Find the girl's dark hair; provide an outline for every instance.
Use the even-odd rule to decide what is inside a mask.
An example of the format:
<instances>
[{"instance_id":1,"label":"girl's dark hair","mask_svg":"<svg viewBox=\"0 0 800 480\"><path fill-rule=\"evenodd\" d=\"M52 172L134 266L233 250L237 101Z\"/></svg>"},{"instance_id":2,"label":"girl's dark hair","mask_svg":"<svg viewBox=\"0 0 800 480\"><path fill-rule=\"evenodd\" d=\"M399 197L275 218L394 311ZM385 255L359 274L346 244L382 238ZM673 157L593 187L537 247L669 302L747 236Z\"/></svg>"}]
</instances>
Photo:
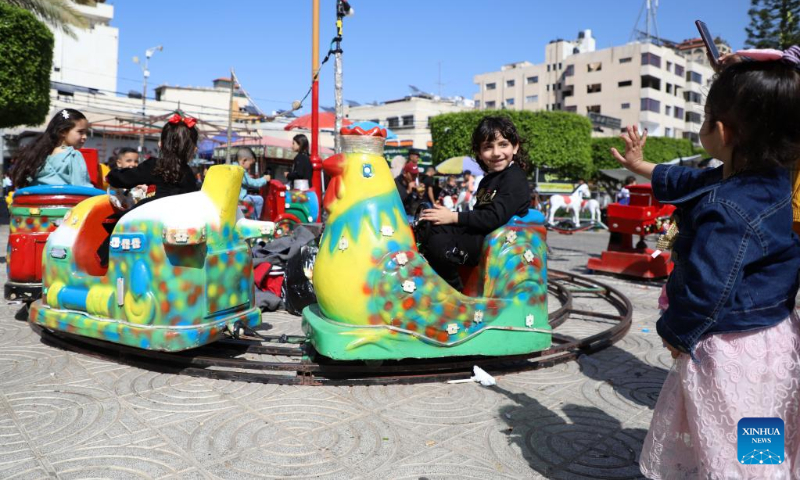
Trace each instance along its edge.
<instances>
[{"instance_id":1,"label":"girl's dark hair","mask_svg":"<svg viewBox=\"0 0 800 480\"><path fill-rule=\"evenodd\" d=\"M57 112L51 119L44 132L28 145L20 150L17 155L11 177L15 188L21 188L27 186L30 178L34 178L44 164L46 159L56 147L60 145L67 133L74 128L77 122L86 118L79 110L67 108Z\"/></svg>"},{"instance_id":2,"label":"girl's dark hair","mask_svg":"<svg viewBox=\"0 0 800 480\"><path fill-rule=\"evenodd\" d=\"M733 166L735 172L762 169L777 166L789 167L800 159L800 73L792 66L777 62L750 61L734 64L728 67L718 75L711 87L706 102L706 128L715 128L715 122L719 121L734 133Z\"/></svg>"},{"instance_id":3,"label":"girl's dark hair","mask_svg":"<svg viewBox=\"0 0 800 480\"><path fill-rule=\"evenodd\" d=\"M164 126L161 133L161 139L160 156L156 161L153 173L162 177L166 183L177 184L181 178L181 170L183 165L188 165L189 161L194 157L196 147L198 140L198 133L195 127L188 127L183 121L176 123L167 122Z\"/></svg>"},{"instance_id":4,"label":"girl's dark hair","mask_svg":"<svg viewBox=\"0 0 800 480\"><path fill-rule=\"evenodd\" d=\"M485 142L490 141L494 141L498 133L513 145L519 147L517 152L513 157L514 162L525 172L528 173L530 169L530 164L527 152L525 148L526 141L520 136L514 124L508 117L500 116L486 116L480 122L473 132L472 137L472 150L475 160L484 172L488 171L487 167L480 157L481 146Z\"/></svg>"},{"instance_id":5,"label":"girl's dark hair","mask_svg":"<svg viewBox=\"0 0 800 480\"><path fill-rule=\"evenodd\" d=\"M307 138L304 134L298 134L293 137L293 141L299 145L300 149L299 153L303 153L308 154L309 150L309 142Z\"/></svg>"}]
</instances>

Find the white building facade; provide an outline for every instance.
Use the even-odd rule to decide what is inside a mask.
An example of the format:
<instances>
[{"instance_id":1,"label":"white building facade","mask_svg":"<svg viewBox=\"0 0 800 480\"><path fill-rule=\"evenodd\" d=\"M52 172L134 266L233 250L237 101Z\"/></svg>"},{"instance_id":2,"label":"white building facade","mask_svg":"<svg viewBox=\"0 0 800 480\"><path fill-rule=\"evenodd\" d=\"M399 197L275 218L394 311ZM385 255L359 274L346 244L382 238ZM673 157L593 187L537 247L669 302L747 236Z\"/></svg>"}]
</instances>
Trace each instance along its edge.
<instances>
[{"instance_id":1,"label":"white building facade","mask_svg":"<svg viewBox=\"0 0 800 480\"><path fill-rule=\"evenodd\" d=\"M48 25L55 37L55 41L51 81L90 88L110 92L117 92L119 30L109 25L114 15L114 7L100 0L94 7L72 4L73 8L80 12L89 22L89 29L72 28L77 38L72 38L60 30Z\"/></svg>"},{"instance_id":2,"label":"white building facade","mask_svg":"<svg viewBox=\"0 0 800 480\"><path fill-rule=\"evenodd\" d=\"M442 99L424 94L422 95L409 96L402 99L387 101L378 105L364 105L352 107L346 107L345 114L348 119L354 121L372 121L380 124L392 130L398 137L396 144L421 149L426 149L433 145L429 125L429 119L437 115L473 109L472 102L461 99Z\"/></svg>"},{"instance_id":3,"label":"white building facade","mask_svg":"<svg viewBox=\"0 0 800 480\"><path fill-rule=\"evenodd\" d=\"M500 71L475 75L474 80L481 90L473 97L479 109L556 110L573 112L590 117L595 124L595 136L613 136L619 134L621 128L630 125L647 128L650 135L699 140L698 133L702 119L704 95L714 73L708 65L685 58L674 49L649 43L634 43L595 51L591 31L587 30L580 33L576 41L557 40L549 43L545 50L545 63L536 65L524 62L503 66Z\"/></svg>"}]
</instances>

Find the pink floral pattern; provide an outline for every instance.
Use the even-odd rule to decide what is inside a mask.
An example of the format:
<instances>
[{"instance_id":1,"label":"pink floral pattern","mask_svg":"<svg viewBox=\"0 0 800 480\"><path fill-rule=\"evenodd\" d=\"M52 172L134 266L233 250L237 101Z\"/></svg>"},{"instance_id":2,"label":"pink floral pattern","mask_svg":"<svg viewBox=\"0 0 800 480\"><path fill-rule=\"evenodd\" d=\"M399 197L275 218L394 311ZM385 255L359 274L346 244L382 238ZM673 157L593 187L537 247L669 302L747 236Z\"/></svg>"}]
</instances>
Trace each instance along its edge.
<instances>
[{"instance_id":1,"label":"pink floral pattern","mask_svg":"<svg viewBox=\"0 0 800 480\"><path fill-rule=\"evenodd\" d=\"M779 324L765 329L749 332L710 335L700 341L695 351L699 364L684 354L678 357L662 388L640 458L640 469L645 476L654 479L738 479L743 478L800 479L800 353L800 320L795 313ZM737 460L737 422L744 417L781 417L785 424L785 462L780 465L741 465Z\"/></svg>"}]
</instances>

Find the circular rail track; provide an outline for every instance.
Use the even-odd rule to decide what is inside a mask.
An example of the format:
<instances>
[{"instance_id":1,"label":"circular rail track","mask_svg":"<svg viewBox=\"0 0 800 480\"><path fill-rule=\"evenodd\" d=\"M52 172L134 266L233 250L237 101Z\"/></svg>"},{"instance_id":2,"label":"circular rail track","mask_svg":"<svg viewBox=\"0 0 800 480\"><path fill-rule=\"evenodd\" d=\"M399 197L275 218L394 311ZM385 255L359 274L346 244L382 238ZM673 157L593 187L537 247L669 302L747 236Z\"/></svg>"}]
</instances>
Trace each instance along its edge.
<instances>
[{"instance_id":1,"label":"circular rail track","mask_svg":"<svg viewBox=\"0 0 800 480\"><path fill-rule=\"evenodd\" d=\"M581 355L602 350L624 337L631 325L632 306L628 298L615 289L595 280L580 275L549 269L548 289L551 301L556 298L560 306L549 313L549 322L553 329L553 345L548 349L528 354L502 357L451 357L436 359L412 359L380 362L336 361L318 355L302 335L269 335L253 330L238 338L228 338L190 351L175 353L149 351L51 330L30 324L47 345L149 370L236 381L304 385L341 385L400 384L444 381L463 378L471 374L474 364L494 375L499 375L543 368L575 359ZM616 311L610 314L599 310Z\"/></svg>"}]
</instances>

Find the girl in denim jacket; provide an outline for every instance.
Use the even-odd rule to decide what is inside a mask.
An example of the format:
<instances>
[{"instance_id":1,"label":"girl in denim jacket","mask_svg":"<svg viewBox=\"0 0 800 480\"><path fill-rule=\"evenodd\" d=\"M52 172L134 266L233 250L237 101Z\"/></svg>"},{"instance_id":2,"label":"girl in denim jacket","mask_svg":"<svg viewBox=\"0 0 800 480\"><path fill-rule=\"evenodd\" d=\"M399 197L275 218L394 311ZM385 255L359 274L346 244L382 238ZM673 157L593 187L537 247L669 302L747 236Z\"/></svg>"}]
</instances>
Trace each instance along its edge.
<instances>
[{"instance_id":1,"label":"girl in denim jacket","mask_svg":"<svg viewBox=\"0 0 800 480\"><path fill-rule=\"evenodd\" d=\"M653 191L660 202L677 205L679 233L673 247L674 270L667 284L668 307L656 324L658 333L676 361L662 388L640 458L641 473L650 478L800 478L800 321L794 312L800 265L800 240L792 232L792 185L786 168L800 158L800 80L796 58L790 55L781 61L732 63L716 77L708 95L700 135L702 146L724 165L715 169L700 170L671 165L653 165L642 158L647 134L640 136L635 126L622 135L626 145L624 156L612 148L615 158L630 171L652 179ZM737 449L738 423L744 417L778 417L784 421L784 452L765 443Z\"/></svg>"}]
</instances>

